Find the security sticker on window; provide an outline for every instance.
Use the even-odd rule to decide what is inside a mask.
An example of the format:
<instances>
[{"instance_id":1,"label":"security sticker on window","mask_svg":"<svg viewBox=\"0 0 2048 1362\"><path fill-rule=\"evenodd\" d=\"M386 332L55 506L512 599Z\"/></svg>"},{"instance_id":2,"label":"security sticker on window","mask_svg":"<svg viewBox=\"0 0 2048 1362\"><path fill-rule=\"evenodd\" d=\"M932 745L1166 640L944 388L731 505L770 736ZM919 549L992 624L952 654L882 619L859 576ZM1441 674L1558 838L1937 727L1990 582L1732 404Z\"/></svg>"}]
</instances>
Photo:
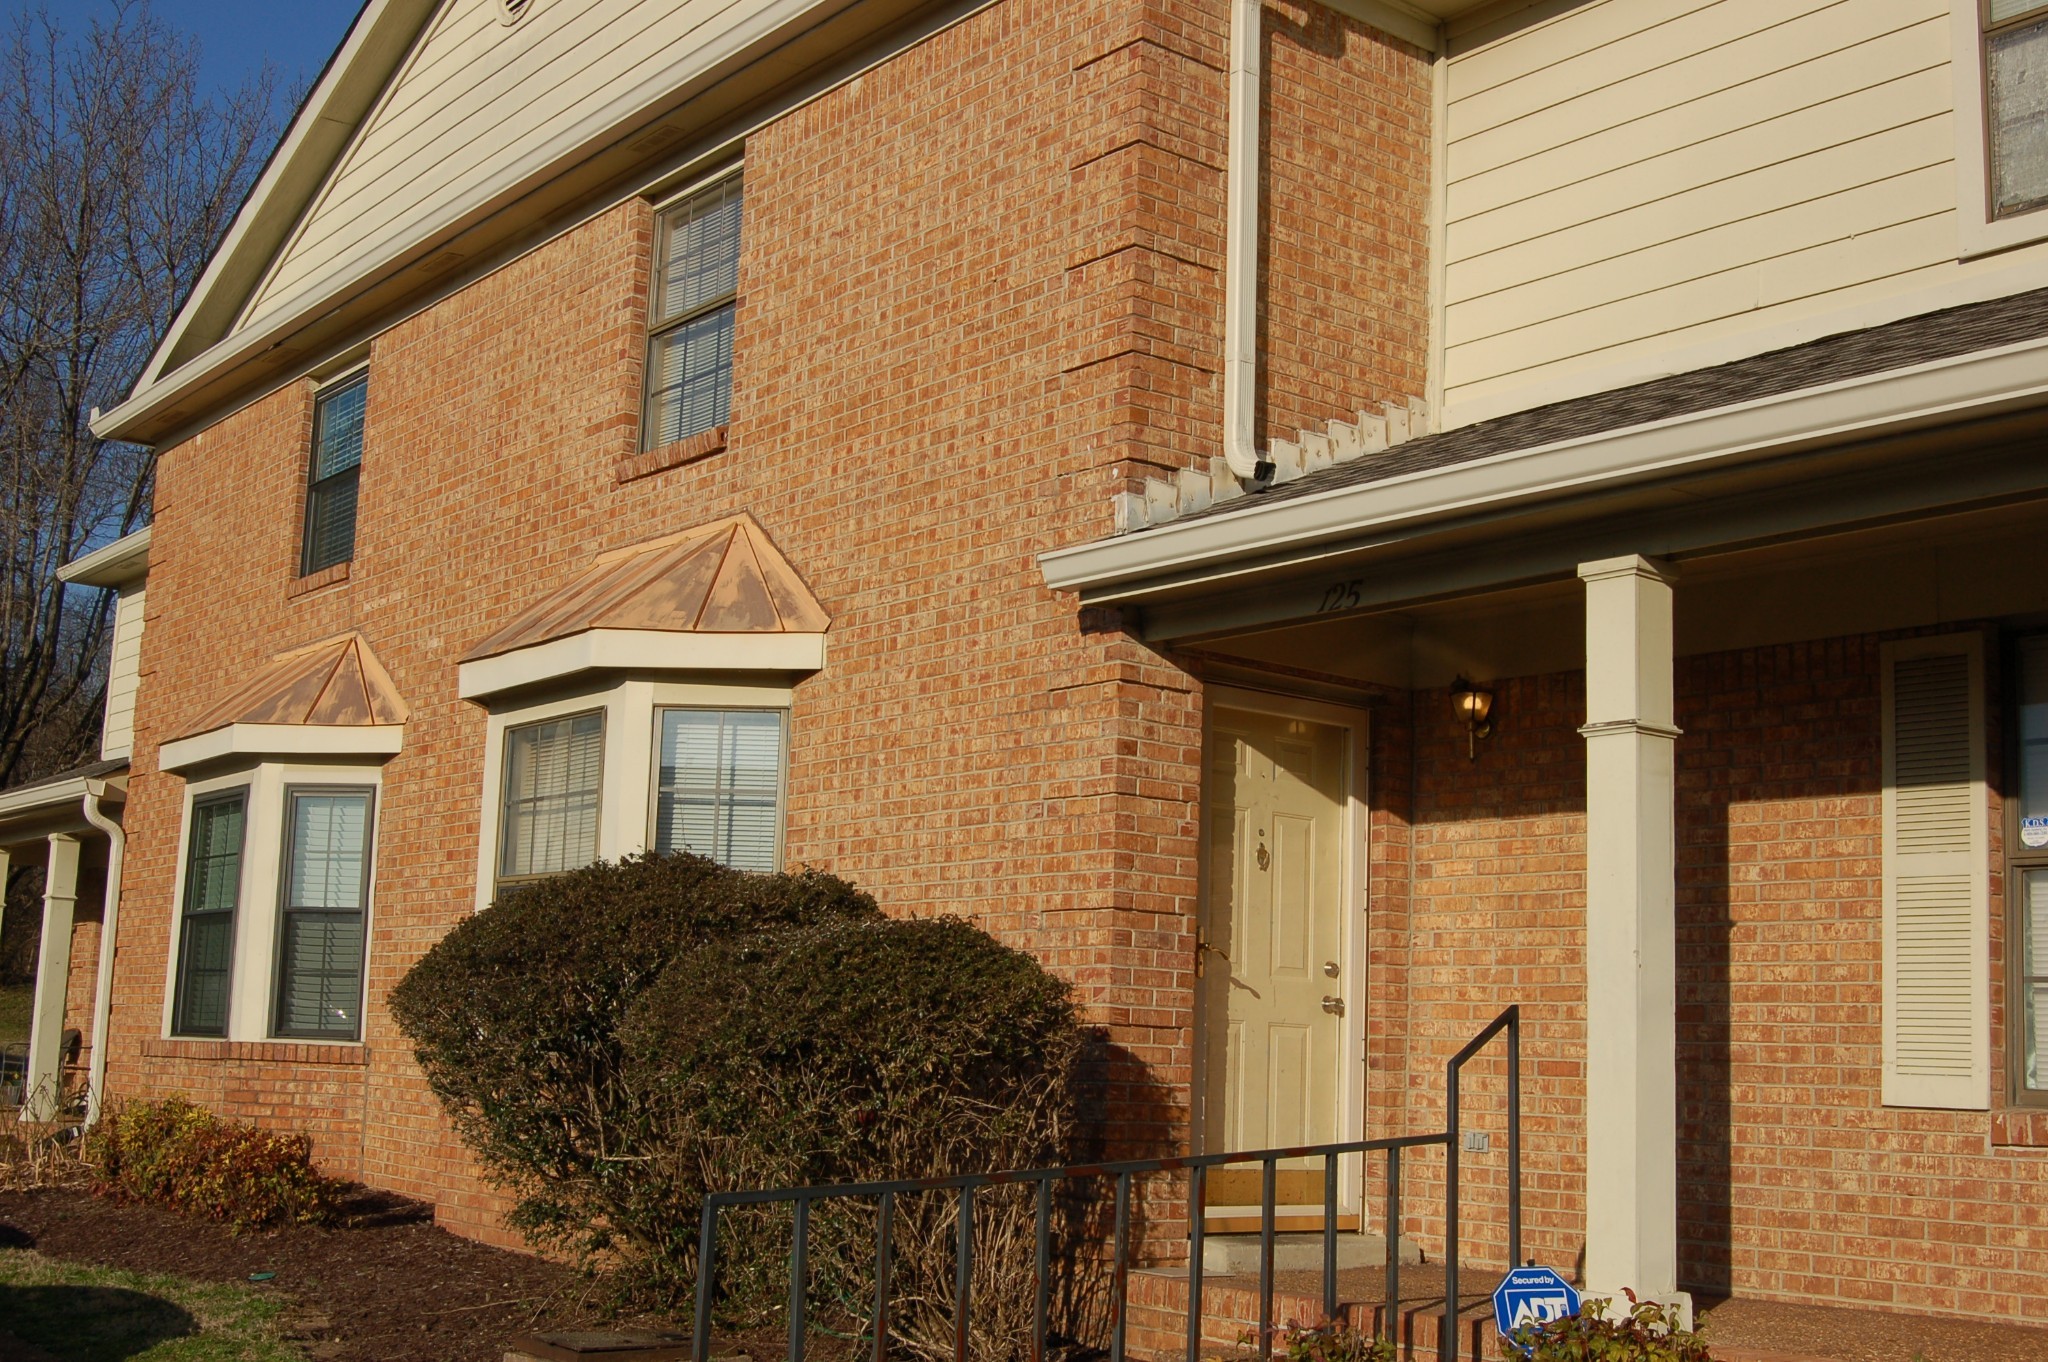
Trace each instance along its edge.
<instances>
[{"instance_id":1,"label":"security sticker on window","mask_svg":"<svg viewBox=\"0 0 2048 1362\"><path fill-rule=\"evenodd\" d=\"M2023 845L2030 849L2037 849L2048 845L2048 815L2024 817L2021 822L2020 839Z\"/></svg>"}]
</instances>

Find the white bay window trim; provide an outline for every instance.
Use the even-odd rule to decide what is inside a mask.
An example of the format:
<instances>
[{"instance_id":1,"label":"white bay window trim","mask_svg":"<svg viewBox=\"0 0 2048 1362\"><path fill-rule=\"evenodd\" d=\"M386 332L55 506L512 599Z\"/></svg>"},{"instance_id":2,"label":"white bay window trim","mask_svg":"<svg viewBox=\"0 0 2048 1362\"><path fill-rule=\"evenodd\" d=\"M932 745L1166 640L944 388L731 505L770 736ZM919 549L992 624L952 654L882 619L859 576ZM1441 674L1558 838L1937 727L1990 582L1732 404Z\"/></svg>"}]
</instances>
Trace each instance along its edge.
<instances>
[{"instance_id":1,"label":"white bay window trim","mask_svg":"<svg viewBox=\"0 0 2048 1362\"><path fill-rule=\"evenodd\" d=\"M611 861L646 851L652 845L658 768L658 727L660 711L673 708L771 711L787 715L794 695L789 685L719 680L657 680L631 677L538 700L507 703L492 709L487 718L475 903L478 910L488 907L496 893L503 827L507 733L536 723L594 712L604 715L595 859ZM780 821L785 805L779 782L777 816ZM781 840L778 826L778 864Z\"/></svg>"},{"instance_id":2,"label":"white bay window trim","mask_svg":"<svg viewBox=\"0 0 2048 1362\"><path fill-rule=\"evenodd\" d=\"M276 1029L284 913L283 892L288 846L289 791L307 789L368 791L370 812L365 836L364 957L362 972L366 994L375 917L376 836L382 816L382 771L377 763L317 764L265 761L217 771L187 782L178 842L173 920L160 1029L163 1038L335 1045L361 1045L361 1024L355 1036L283 1034ZM184 900L195 806L211 796L246 789L239 893L233 926L226 1035L183 1036L174 1029L185 921Z\"/></svg>"}]
</instances>

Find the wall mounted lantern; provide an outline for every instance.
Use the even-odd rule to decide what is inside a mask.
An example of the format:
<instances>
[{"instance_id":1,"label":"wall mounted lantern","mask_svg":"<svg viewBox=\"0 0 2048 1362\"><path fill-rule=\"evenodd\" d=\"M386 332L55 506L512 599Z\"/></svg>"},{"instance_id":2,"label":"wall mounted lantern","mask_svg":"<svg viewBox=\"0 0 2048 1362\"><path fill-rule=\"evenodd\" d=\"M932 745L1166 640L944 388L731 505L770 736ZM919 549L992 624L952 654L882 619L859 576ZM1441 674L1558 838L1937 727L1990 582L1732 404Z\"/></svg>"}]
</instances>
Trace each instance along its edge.
<instances>
[{"instance_id":1,"label":"wall mounted lantern","mask_svg":"<svg viewBox=\"0 0 2048 1362\"><path fill-rule=\"evenodd\" d=\"M1468 759L1476 759L1476 743L1479 738L1490 736L1492 726L1489 719L1494 699L1493 692L1481 688L1461 675L1452 683L1451 698L1454 714L1466 726L1468 735Z\"/></svg>"}]
</instances>

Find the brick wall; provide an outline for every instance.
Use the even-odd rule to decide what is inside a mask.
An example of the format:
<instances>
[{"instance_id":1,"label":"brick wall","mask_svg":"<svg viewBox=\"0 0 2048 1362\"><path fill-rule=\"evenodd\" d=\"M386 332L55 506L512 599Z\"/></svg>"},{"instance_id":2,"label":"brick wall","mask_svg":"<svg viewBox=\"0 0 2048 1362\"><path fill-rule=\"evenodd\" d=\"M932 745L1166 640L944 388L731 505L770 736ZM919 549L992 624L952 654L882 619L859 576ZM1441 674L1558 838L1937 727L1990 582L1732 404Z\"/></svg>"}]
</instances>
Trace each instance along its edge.
<instances>
[{"instance_id":1,"label":"brick wall","mask_svg":"<svg viewBox=\"0 0 2048 1362\"><path fill-rule=\"evenodd\" d=\"M1108 1037L1096 1091L1113 1150L1175 1146L1186 1134L1201 691L1187 674L1042 586L1034 555L1108 532L1111 492L1149 471L1209 458L1219 415L1224 4L1165 0L1006 0L797 111L750 139L732 422L721 453L620 482L636 441L652 214L638 201L603 213L374 340L356 556L344 578L307 592L293 581L312 390L303 382L262 397L162 457L140 698L111 1082L119 1092L182 1090L238 1113L313 1130L328 1166L437 1201L446 1224L498 1239L500 1204L453 1141L380 1002L386 990L472 904L484 720L455 694L455 657L603 549L745 510L757 517L833 614L829 667L799 687L791 725L787 857L852 876L896 912L964 912L1072 978ZM158 1041L184 781L155 770L155 746L273 652L347 629L362 630L412 708L404 749L383 771L364 1047L190 1046ZM1278 88L1314 97L1310 116L1274 106L1274 175L1323 226L1296 230L1272 249L1272 422L1281 428L1415 390L1424 355L1420 284L1427 69L1416 54L1311 7L1276 14L1271 42ZM1394 242L1364 244L1328 227L1368 198L1380 217L1414 214ZM1385 109L1386 137L1350 135Z\"/></svg>"}]
</instances>

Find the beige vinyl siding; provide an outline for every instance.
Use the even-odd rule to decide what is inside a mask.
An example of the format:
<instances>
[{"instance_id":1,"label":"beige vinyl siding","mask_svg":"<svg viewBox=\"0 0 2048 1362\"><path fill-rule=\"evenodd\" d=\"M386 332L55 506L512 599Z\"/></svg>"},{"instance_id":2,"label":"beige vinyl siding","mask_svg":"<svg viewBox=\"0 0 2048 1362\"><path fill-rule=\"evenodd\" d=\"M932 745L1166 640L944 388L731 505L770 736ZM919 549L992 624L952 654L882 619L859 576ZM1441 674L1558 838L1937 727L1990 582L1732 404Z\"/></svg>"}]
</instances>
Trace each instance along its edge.
<instances>
[{"instance_id":1,"label":"beige vinyl siding","mask_svg":"<svg viewBox=\"0 0 2048 1362\"><path fill-rule=\"evenodd\" d=\"M145 587L139 583L122 589L117 596L101 748L101 759L125 758L132 754L135 700L139 681L139 653L144 624Z\"/></svg>"},{"instance_id":2,"label":"beige vinyl siding","mask_svg":"<svg viewBox=\"0 0 2048 1362\"><path fill-rule=\"evenodd\" d=\"M1657 356L1718 340L1735 353L1785 344L1788 323L1822 335L1825 312L1933 281L1956 267L1955 144L1948 0L1595 0L1524 27L1479 32L1452 53L1447 70L1444 296L1445 403L1452 423L1588 390L1657 373Z\"/></svg>"},{"instance_id":3,"label":"beige vinyl siding","mask_svg":"<svg viewBox=\"0 0 2048 1362\"><path fill-rule=\"evenodd\" d=\"M791 5L763 0L546 0L514 26L499 23L499 0L452 0L428 27L245 310L241 325L258 322L322 285L389 253L400 242L482 200L507 167L530 157L537 146L560 139L642 84L678 81L678 56L709 49Z\"/></svg>"}]
</instances>

